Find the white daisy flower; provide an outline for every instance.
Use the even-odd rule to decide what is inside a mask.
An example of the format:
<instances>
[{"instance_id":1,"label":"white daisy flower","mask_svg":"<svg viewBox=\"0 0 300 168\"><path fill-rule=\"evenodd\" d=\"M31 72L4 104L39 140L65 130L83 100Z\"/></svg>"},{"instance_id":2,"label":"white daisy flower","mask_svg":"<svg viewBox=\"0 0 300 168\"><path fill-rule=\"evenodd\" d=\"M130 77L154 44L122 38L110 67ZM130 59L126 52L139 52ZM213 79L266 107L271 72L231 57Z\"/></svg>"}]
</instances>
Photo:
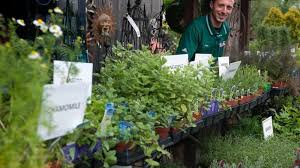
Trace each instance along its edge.
<instances>
[{"instance_id":1,"label":"white daisy flower","mask_svg":"<svg viewBox=\"0 0 300 168\"><path fill-rule=\"evenodd\" d=\"M41 31L45 33L46 32L48 31L48 27L42 19L36 19L38 20L34 20L33 23L35 26L39 27Z\"/></svg>"},{"instance_id":2,"label":"white daisy flower","mask_svg":"<svg viewBox=\"0 0 300 168\"><path fill-rule=\"evenodd\" d=\"M45 25L45 22L41 19L36 19L38 20L34 20L33 23L34 25L39 27L40 26Z\"/></svg>"},{"instance_id":3,"label":"white daisy flower","mask_svg":"<svg viewBox=\"0 0 300 168\"><path fill-rule=\"evenodd\" d=\"M28 56L29 59L36 59L41 58L40 54L36 51L32 51Z\"/></svg>"},{"instance_id":4,"label":"white daisy flower","mask_svg":"<svg viewBox=\"0 0 300 168\"><path fill-rule=\"evenodd\" d=\"M49 31L56 37L58 37L62 36L63 33L60 26L56 25L52 25L49 27Z\"/></svg>"},{"instance_id":5,"label":"white daisy flower","mask_svg":"<svg viewBox=\"0 0 300 168\"><path fill-rule=\"evenodd\" d=\"M16 21L19 25L24 26L26 26L24 20L20 19L17 19Z\"/></svg>"},{"instance_id":6,"label":"white daisy flower","mask_svg":"<svg viewBox=\"0 0 300 168\"><path fill-rule=\"evenodd\" d=\"M59 7L55 7L57 8L54 8L54 12L59 14L63 14L63 12Z\"/></svg>"}]
</instances>

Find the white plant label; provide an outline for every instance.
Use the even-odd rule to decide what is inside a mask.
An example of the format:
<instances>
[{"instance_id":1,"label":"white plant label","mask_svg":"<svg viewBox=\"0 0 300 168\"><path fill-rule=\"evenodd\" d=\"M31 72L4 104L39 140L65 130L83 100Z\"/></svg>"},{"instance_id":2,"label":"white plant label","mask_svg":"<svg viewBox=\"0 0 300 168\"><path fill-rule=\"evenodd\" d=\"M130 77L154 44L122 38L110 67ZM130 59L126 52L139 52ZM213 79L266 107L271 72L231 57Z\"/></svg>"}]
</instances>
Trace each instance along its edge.
<instances>
[{"instance_id":1,"label":"white plant label","mask_svg":"<svg viewBox=\"0 0 300 168\"><path fill-rule=\"evenodd\" d=\"M88 89L88 85L84 83L67 83L69 84L57 85L46 85L44 86L42 106L42 110L39 119L38 131L38 135L44 140L52 139L58 137L62 136L70 132L83 122L87 99L87 94L86 90Z\"/></svg>"},{"instance_id":2,"label":"white plant label","mask_svg":"<svg viewBox=\"0 0 300 168\"><path fill-rule=\"evenodd\" d=\"M235 75L237 70L238 70L239 67L241 63L241 61L237 61L237 62L230 63L228 68L227 69L227 70L222 76L224 80L232 79Z\"/></svg>"},{"instance_id":3,"label":"white plant label","mask_svg":"<svg viewBox=\"0 0 300 168\"><path fill-rule=\"evenodd\" d=\"M273 136L273 129L272 120L272 116L269 117L263 121L262 122L263 129L264 139L266 140L271 137Z\"/></svg>"},{"instance_id":4,"label":"white plant label","mask_svg":"<svg viewBox=\"0 0 300 168\"><path fill-rule=\"evenodd\" d=\"M173 70L178 68L182 68L187 65L188 65L189 61L188 60L188 55L186 54L179 54L181 55L176 55L164 56L164 58L168 61L163 65L169 67L171 67L169 68Z\"/></svg>"},{"instance_id":5,"label":"white plant label","mask_svg":"<svg viewBox=\"0 0 300 168\"><path fill-rule=\"evenodd\" d=\"M227 72L227 70L229 67L229 57L218 57L218 63L219 71L219 75L220 77Z\"/></svg>"},{"instance_id":6,"label":"white plant label","mask_svg":"<svg viewBox=\"0 0 300 168\"><path fill-rule=\"evenodd\" d=\"M211 54L195 54L195 60L189 63L192 65L196 65L200 64L205 67L210 67L209 62L209 60L213 58Z\"/></svg>"},{"instance_id":7,"label":"white plant label","mask_svg":"<svg viewBox=\"0 0 300 168\"><path fill-rule=\"evenodd\" d=\"M59 61L55 60L54 63L53 82L53 84L58 85L64 84L68 82L72 83L79 82L83 82L87 84L89 86L87 90L86 89L88 97L90 98L92 94L92 80L93 68L93 64L91 63L70 62L63 61ZM75 67L77 72L76 74L72 74L72 72L74 69Z\"/></svg>"}]
</instances>

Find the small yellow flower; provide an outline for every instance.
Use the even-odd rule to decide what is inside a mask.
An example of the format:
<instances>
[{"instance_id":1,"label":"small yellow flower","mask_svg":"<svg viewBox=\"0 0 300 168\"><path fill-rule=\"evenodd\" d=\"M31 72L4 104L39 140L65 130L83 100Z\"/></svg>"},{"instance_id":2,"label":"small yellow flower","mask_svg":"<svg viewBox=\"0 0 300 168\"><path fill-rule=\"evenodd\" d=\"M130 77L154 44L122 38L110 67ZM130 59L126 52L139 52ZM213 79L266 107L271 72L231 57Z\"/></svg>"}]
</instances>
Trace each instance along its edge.
<instances>
[{"instance_id":1,"label":"small yellow flower","mask_svg":"<svg viewBox=\"0 0 300 168\"><path fill-rule=\"evenodd\" d=\"M55 7L57 8L54 8L54 12L59 14L63 14L63 12L59 7Z\"/></svg>"},{"instance_id":2,"label":"small yellow flower","mask_svg":"<svg viewBox=\"0 0 300 168\"><path fill-rule=\"evenodd\" d=\"M26 26L24 20L20 19L17 19L16 21L19 25L24 26Z\"/></svg>"},{"instance_id":3,"label":"small yellow flower","mask_svg":"<svg viewBox=\"0 0 300 168\"><path fill-rule=\"evenodd\" d=\"M28 56L29 59L36 59L41 58L40 54L36 51L32 51Z\"/></svg>"}]
</instances>

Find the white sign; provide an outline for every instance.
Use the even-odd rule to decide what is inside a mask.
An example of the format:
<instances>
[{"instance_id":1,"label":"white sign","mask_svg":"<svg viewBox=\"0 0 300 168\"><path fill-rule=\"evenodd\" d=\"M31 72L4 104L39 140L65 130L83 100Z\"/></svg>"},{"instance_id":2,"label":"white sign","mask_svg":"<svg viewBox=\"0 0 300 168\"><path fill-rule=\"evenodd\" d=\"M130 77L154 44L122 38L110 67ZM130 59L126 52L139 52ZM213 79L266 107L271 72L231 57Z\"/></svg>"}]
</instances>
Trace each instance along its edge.
<instances>
[{"instance_id":1,"label":"white sign","mask_svg":"<svg viewBox=\"0 0 300 168\"><path fill-rule=\"evenodd\" d=\"M72 83L77 82L82 82L86 83L89 86L87 90L88 96L89 97L91 97L92 93L92 82L93 64L91 63L69 62L63 61L59 61L55 60L54 63L53 82L53 84L59 85L64 84L70 82ZM78 73L73 74L75 70Z\"/></svg>"},{"instance_id":2,"label":"white sign","mask_svg":"<svg viewBox=\"0 0 300 168\"><path fill-rule=\"evenodd\" d=\"M272 120L272 116L270 116L270 117L266 119L263 121L262 122L263 129L264 139L268 139L269 137L273 136L273 129Z\"/></svg>"},{"instance_id":3,"label":"white sign","mask_svg":"<svg viewBox=\"0 0 300 168\"><path fill-rule=\"evenodd\" d=\"M224 80L232 79L233 78L241 63L241 61L237 61L237 62L230 63L228 68L227 69L227 70L222 76Z\"/></svg>"},{"instance_id":4,"label":"white sign","mask_svg":"<svg viewBox=\"0 0 300 168\"><path fill-rule=\"evenodd\" d=\"M229 57L218 57L218 63L219 71L219 75L220 77L227 72L227 68L229 67Z\"/></svg>"},{"instance_id":5,"label":"white sign","mask_svg":"<svg viewBox=\"0 0 300 168\"><path fill-rule=\"evenodd\" d=\"M40 137L44 140L55 138L66 134L71 131L83 122L84 116L84 112L86 108L87 96L87 91L88 85L84 83L69 83L62 85L45 85L43 95L42 110L39 118L38 133Z\"/></svg>"},{"instance_id":6,"label":"white sign","mask_svg":"<svg viewBox=\"0 0 300 168\"><path fill-rule=\"evenodd\" d=\"M167 66L171 68L172 69L182 68L187 65L188 65L189 61L188 60L188 55L186 54L179 54L181 55L177 55L165 56L163 57L168 61L163 65L166 66Z\"/></svg>"},{"instance_id":7,"label":"white sign","mask_svg":"<svg viewBox=\"0 0 300 168\"><path fill-rule=\"evenodd\" d=\"M192 65L196 65L200 64L204 66L205 67L210 67L209 62L209 60L213 58L211 54L195 54L195 60L189 63Z\"/></svg>"},{"instance_id":8,"label":"white sign","mask_svg":"<svg viewBox=\"0 0 300 168\"><path fill-rule=\"evenodd\" d=\"M131 18L129 14L126 14L126 18L129 22L131 26L132 26L136 33L138 38L142 36L141 35L140 31L138 27L132 18Z\"/></svg>"}]
</instances>

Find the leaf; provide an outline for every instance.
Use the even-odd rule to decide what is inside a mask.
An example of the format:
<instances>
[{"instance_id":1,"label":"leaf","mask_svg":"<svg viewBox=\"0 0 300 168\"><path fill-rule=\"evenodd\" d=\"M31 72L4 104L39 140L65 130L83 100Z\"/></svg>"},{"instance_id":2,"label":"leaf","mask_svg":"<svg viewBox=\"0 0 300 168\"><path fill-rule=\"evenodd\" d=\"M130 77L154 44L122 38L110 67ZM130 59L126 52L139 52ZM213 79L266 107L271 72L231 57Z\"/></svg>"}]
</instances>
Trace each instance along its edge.
<instances>
[{"instance_id":1,"label":"leaf","mask_svg":"<svg viewBox=\"0 0 300 168\"><path fill-rule=\"evenodd\" d=\"M109 145L107 141L103 141L103 145L105 150L108 151L110 149Z\"/></svg>"},{"instance_id":2,"label":"leaf","mask_svg":"<svg viewBox=\"0 0 300 168\"><path fill-rule=\"evenodd\" d=\"M155 161L152 159L146 159L145 161L151 166L159 166L159 163Z\"/></svg>"},{"instance_id":3,"label":"leaf","mask_svg":"<svg viewBox=\"0 0 300 168\"><path fill-rule=\"evenodd\" d=\"M181 104L181 107L180 105L182 112L186 113L184 112L187 112L187 108L185 104Z\"/></svg>"}]
</instances>

